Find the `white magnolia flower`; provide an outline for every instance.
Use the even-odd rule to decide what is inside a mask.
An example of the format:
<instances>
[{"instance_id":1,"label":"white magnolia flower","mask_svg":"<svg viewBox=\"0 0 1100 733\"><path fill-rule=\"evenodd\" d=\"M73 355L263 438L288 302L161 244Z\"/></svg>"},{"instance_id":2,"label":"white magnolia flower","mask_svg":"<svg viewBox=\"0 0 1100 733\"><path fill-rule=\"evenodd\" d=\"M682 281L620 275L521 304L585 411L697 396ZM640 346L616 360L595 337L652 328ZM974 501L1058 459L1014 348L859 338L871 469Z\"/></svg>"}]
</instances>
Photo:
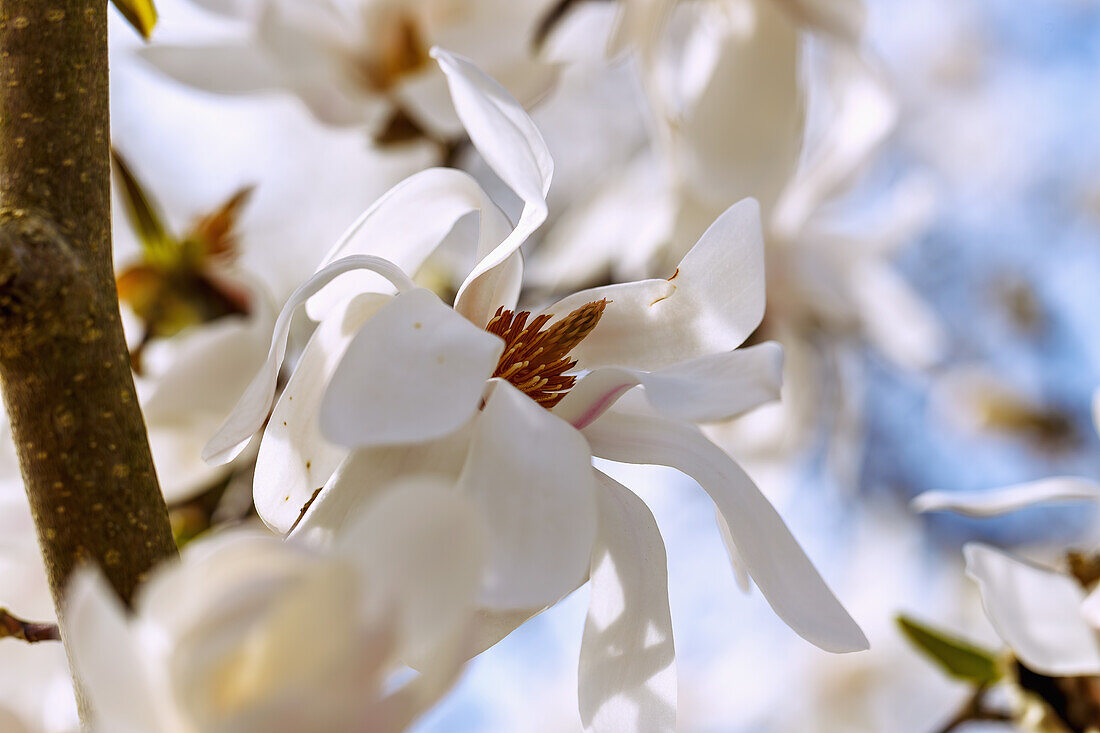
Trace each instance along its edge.
<instances>
[{"instance_id":1,"label":"white magnolia flower","mask_svg":"<svg viewBox=\"0 0 1100 733\"><path fill-rule=\"evenodd\" d=\"M153 45L140 53L165 73L188 84L219 93L236 94L283 89L298 95L320 121L331 125L364 126L377 133L397 112L407 116L418 128L443 141L462 130L448 101L444 80L428 57L428 50L437 43L471 55L522 101L532 102L547 89L553 78L553 68L536 60L530 52L531 35L548 2L540 0L194 0L202 7L246 24L251 31L248 37L232 42L194 46Z\"/></svg>"},{"instance_id":2,"label":"white magnolia flower","mask_svg":"<svg viewBox=\"0 0 1100 733\"><path fill-rule=\"evenodd\" d=\"M330 551L322 553L251 529L233 529L193 542L177 562L158 568L136 598L132 616L124 610L99 572L86 570L76 576L67 594L64 630L75 670L94 711L91 730L106 733L203 733L219 731L269 733L401 731L451 686L462 664L461 640L468 628L485 548L479 520L461 496L445 487L420 482L389 487L361 516L351 521ZM429 656L436 664L400 685L404 658Z\"/></svg>"},{"instance_id":3,"label":"white magnolia flower","mask_svg":"<svg viewBox=\"0 0 1100 733\"><path fill-rule=\"evenodd\" d=\"M1040 566L1014 558L1007 554L979 543L970 543L964 548L968 573L979 585L985 609L994 627L1020 660L1036 672L1052 676L1100 675L1100 589L1084 584L1069 571ZM992 517L1039 505L1069 502L1100 502L1100 482L1086 477L1061 476L985 491L944 492L930 491L915 497L911 505L917 512L951 511L973 517ZM1094 422L1100 427L1100 395L1099 391L1093 401Z\"/></svg>"},{"instance_id":4,"label":"white magnolia flower","mask_svg":"<svg viewBox=\"0 0 1100 733\"><path fill-rule=\"evenodd\" d=\"M658 130L651 146L601 190L557 220L531 258L532 281L548 290L590 283L610 272L614 280L670 269L713 220L732 203L750 195L762 202L768 284L768 313L759 335L781 341L788 350L784 401L743 431L734 423L711 433L722 443L760 454L783 454L804 443L805 431L823 414L840 416L831 446L834 468L849 477L860 463L859 378L851 352L867 343L906 369L922 369L940 360L946 341L937 317L894 267L893 257L927 222L933 208L930 185L920 178L905 180L874 206L869 216L839 207L895 124L897 106L877 68L861 45L863 3L781 2L777 0L718 0L704 3L624 2L612 48L635 47ZM822 405L822 395L840 393L836 404ZM616 229L609 222L627 222Z\"/></svg>"},{"instance_id":5,"label":"white magnolia flower","mask_svg":"<svg viewBox=\"0 0 1100 733\"><path fill-rule=\"evenodd\" d=\"M777 396L781 353L773 343L736 351L760 321L764 305L759 208L749 200L732 207L715 221L670 277L579 291L536 314L514 313L523 266L517 248L544 219L552 164L538 131L517 102L469 61L436 48L460 117L478 151L525 205L514 230L476 183L462 172L435 168L406 179L375 204L328 256L329 263L291 297L278 320L268 362L206 450L208 459L226 460L242 449L268 416L291 313L301 302L322 321L273 411L259 448L254 493L259 515L275 530L318 540L341 536L345 517L394 477L423 473L442 475L476 506L489 528L487 568L479 594L484 636L470 651L486 647L590 578L591 606L581 653L580 706L585 727L596 730L672 729L675 718L674 652L668 606L663 543L645 503L591 465L593 455L619 462L673 466L695 478L716 503L735 564L753 578L778 615L803 637L831 652L864 649L866 639L824 583L769 502L731 458L704 437L694 423L730 418ZM476 264L450 307L408 278L461 218L472 212L480 215Z\"/></svg>"}]
</instances>

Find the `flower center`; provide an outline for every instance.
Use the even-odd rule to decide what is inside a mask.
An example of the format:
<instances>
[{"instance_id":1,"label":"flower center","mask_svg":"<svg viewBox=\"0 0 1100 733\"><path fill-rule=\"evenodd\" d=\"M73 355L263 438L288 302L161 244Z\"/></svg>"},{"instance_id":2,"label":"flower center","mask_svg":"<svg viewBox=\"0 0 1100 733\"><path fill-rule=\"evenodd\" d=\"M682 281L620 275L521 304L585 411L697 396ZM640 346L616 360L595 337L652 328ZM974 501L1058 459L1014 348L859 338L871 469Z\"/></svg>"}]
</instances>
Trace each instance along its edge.
<instances>
[{"instance_id":1,"label":"flower center","mask_svg":"<svg viewBox=\"0 0 1100 733\"><path fill-rule=\"evenodd\" d=\"M577 376L565 374L577 365L577 360L569 358L568 353L592 332L599 321L608 301L601 299L582 306L547 328L552 314L543 314L528 322L531 312L524 311L517 314L500 307L484 330L505 340L505 349L492 376L505 379L547 409L553 408L575 384Z\"/></svg>"},{"instance_id":2,"label":"flower center","mask_svg":"<svg viewBox=\"0 0 1100 733\"><path fill-rule=\"evenodd\" d=\"M430 58L416 17L400 9L383 9L368 20L372 46L369 51L357 54L356 69L367 89L379 93L384 93L396 86L404 76L417 72L429 64Z\"/></svg>"}]
</instances>

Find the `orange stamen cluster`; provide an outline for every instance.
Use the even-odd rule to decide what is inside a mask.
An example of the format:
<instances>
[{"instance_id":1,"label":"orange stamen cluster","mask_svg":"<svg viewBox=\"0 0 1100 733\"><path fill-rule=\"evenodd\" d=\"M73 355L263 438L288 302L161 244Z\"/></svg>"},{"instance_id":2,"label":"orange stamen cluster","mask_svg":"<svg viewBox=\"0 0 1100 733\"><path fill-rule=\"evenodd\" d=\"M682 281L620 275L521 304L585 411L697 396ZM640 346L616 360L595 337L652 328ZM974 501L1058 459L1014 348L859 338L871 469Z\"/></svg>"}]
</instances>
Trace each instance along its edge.
<instances>
[{"instance_id":1,"label":"orange stamen cluster","mask_svg":"<svg viewBox=\"0 0 1100 733\"><path fill-rule=\"evenodd\" d=\"M528 322L530 312L515 313L500 307L485 329L505 340L505 349L492 376L505 379L547 409L553 408L575 384L577 376L565 374L577 365L577 360L568 358L569 352L591 333L599 321L608 301L603 299L579 307L546 329L553 316L549 314L540 315Z\"/></svg>"}]
</instances>

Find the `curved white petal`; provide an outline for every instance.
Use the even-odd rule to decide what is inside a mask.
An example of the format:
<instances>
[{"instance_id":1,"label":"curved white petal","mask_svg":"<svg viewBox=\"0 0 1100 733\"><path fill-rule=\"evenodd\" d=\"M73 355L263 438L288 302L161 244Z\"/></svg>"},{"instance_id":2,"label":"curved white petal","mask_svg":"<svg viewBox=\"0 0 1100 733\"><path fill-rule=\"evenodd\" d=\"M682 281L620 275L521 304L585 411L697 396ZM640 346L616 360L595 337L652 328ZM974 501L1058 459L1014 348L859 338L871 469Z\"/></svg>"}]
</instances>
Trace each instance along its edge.
<instances>
[{"instance_id":1,"label":"curved white petal","mask_svg":"<svg viewBox=\"0 0 1100 733\"><path fill-rule=\"evenodd\" d=\"M416 289L396 296L365 323L348 346L322 397L320 423L322 434L335 444L353 448L420 442L434 439L454 431L475 414L486 383L503 350L503 340L471 324L426 289Z\"/></svg>"},{"instance_id":2,"label":"curved white petal","mask_svg":"<svg viewBox=\"0 0 1100 733\"><path fill-rule=\"evenodd\" d=\"M148 386L141 398L142 412L149 423L190 417L200 412L211 414L219 421L225 417L230 406L246 387L249 376L262 364L267 352L272 328L276 318L274 307L266 290L258 286L249 288L252 311L248 316L229 316L186 329L170 339L153 340L143 356L144 376L134 379Z\"/></svg>"},{"instance_id":3,"label":"curved white petal","mask_svg":"<svg viewBox=\"0 0 1100 733\"><path fill-rule=\"evenodd\" d=\"M986 613L995 629L1025 665L1040 673L1053 676L1093 675L1100 673L1100 649L1095 630L1086 623L1081 607L1086 594L1071 577L1021 562L985 545L970 543L964 549L968 574L978 583Z\"/></svg>"},{"instance_id":4,"label":"curved white petal","mask_svg":"<svg viewBox=\"0 0 1100 733\"><path fill-rule=\"evenodd\" d=\"M917 512L950 511L973 517L990 517L1008 513L1032 506L1053 503L1080 501L1100 501L1100 483L1083 478L1073 477L1053 477L989 490L952 492L944 491L929 491L916 496L910 503L910 508Z\"/></svg>"},{"instance_id":5,"label":"curved white petal","mask_svg":"<svg viewBox=\"0 0 1100 733\"><path fill-rule=\"evenodd\" d=\"M512 609L550 605L575 588L587 572L596 526L594 487L590 454L583 436L505 381L494 380L493 390L475 424L468 457L459 482L460 490L474 500L489 527L489 556L481 603L490 609Z\"/></svg>"},{"instance_id":6,"label":"curved white petal","mask_svg":"<svg viewBox=\"0 0 1100 733\"><path fill-rule=\"evenodd\" d=\"M337 539L335 549L353 562L364 576L364 585L377 605L372 611L380 614L395 613L402 628L402 658L420 668L444 648L457 648L480 589L486 546L485 528L470 502L445 481L421 478L403 481L385 491L357 517L349 521Z\"/></svg>"},{"instance_id":7,"label":"curved white petal","mask_svg":"<svg viewBox=\"0 0 1100 733\"><path fill-rule=\"evenodd\" d=\"M541 200L548 192L553 172L553 162L542 135L527 113L508 91L467 58L435 46L430 52L444 73L457 112L473 143L491 168L525 203Z\"/></svg>"},{"instance_id":8,"label":"curved white petal","mask_svg":"<svg viewBox=\"0 0 1100 733\"><path fill-rule=\"evenodd\" d=\"M550 306L544 312L562 316L587 303L604 298L610 301L594 331L571 352L585 369L611 365L652 370L713 353L734 350L757 328L763 316L765 303L764 246L758 203L748 198L730 207L708 228L669 280L647 280L580 291Z\"/></svg>"},{"instance_id":9,"label":"curved white petal","mask_svg":"<svg viewBox=\"0 0 1100 733\"><path fill-rule=\"evenodd\" d=\"M325 256L321 267L340 258L354 254L369 254L387 258L407 273L415 273L463 217L473 212L479 212L480 224L477 249L479 254L490 252L506 237L511 227L505 216L474 179L462 170L432 168L417 173L398 183L372 204L345 232ZM386 280L371 272L356 272L342 275L321 292L311 297L306 306L307 314L315 320L321 320L329 310L348 298L363 292L391 292L392 288Z\"/></svg>"},{"instance_id":10,"label":"curved white petal","mask_svg":"<svg viewBox=\"0 0 1100 733\"><path fill-rule=\"evenodd\" d=\"M747 475L726 453L705 438L694 426L654 416L624 415L612 411L605 414L583 431L595 456L621 462L675 467L695 479L711 497L725 520L746 568L775 612L799 635L826 651L845 652L862 650L868 648L867 639L827 586L788 529L780 516Z\"/></svg>"},{"instance_id":11,"label":"curved white petal","mask_svg":"<svg viewBox=\"0 0 1100 733\"><path fill-rule=\"evenodd\" d=\"M591 423L631 387L641 384L647 400L657 411L669 417L695 422L709 422L732 418L765 403L779 398L782 379L783 359L782 347L776 342L767 342L752 347L700 357L650 372L619 367L600 367L585 375L554 409L554 413L579 429Z\"/></svg>"},{"instance_id":12,"label":"curved white petal","mask_svg":"<svg viewBox=\"0 0 1100 733\"><path fill-rule=\"evenodd\" d=\"M460 475L468 453L472 428L472 422L437 440L411 445L360 449L351 452L340 464L332 476L315 497L287 538L322 546L329 544L338 536L349 517L372 502L382 490L396 482L422 476L453 483Z\"/></svg>"},{"instance_id":13,"label":"curved white petal","mask_svg":"<svg viewBox=\"0 0 1100 733\"><path fill-rule=\"evenodd\" d=\"M527 621L546 609L542 606L531 608L507 610L479 609L475 614L473 627L471 631L467 653L471 658L494 646Z\"/></svg>"},{"instance_id":14,"label":"curved white petal","mask_svg":"<svg viewBox=\"0 0 1100 733\"><path fill-rule=\"evenodd\" d=\"M276 532L287 532L300 515L302 509L317 489L325 484L347 453L347 449L325 441L320 428L320 408L325 389L352 339L366 321L390 300L390 296L373 293L366 293L347 301L324 319L314 332L303 350L263 432L256 458L254 478L254 501L259 517Z\"/></svg>"},{"instance_id":15,"label":"curved white petal","mask_svg":"<svg viewBox=\"0 0 1100 733\"><path fill-rule=\"evenodd\" d=\"M592 554L590 580L590 601L580 653L578 691L580 714L586 732L615 733L622 731L675 731L677 687L673 633L668 598L666 557L663 540L649 509L641 499L606 475L597 472L597 503L599 511L599 528Z\"/></svg>"},{"instance_id":16,"label":"curved white petal","mask_svg":"<svg viewBox=\"0 0 1100 733\"><path fill-rule=\"evenodd\" d=\"M276 321L270 347L266 361L247 388L226 420L204 448L201 458L210 463L225 463L237 456L261 427L270 409L274 397L279 370L285 355L291 320L294 310L339 275L357 269L364 269L379 273L391 281L399 291L417 289L405 273L388 261L378 257L358 255L344 258L325 267L296 289L285 304Z\"/></svg>"},{"instance_id":17,"label":"curved white petal","mask_svg":"<svg viewBox=\"0 0 1100 733\"><path fill-rule=\"evenodd\" d=\"M541 134L523 108L506 90L467 59L434 46L431 52L445 75L455 109L473 144L486 162L500 178L525 203L515 229L491 251L479 257L479 261L460 287L455 304L463 302L465 291L484 274L504 263L543 222L547 215L546 197L553 172L553 162Z\"/></svg>"},{"instance_id":18,"label":"curved white petal","mask_svg":"<svg viewBox=\"0 0 1100 733\"><path fill-rule=\"evenodd\" d=\"M124 733L140 733L163 730L168 701L164 699L163 691L156 688L139 650L138 642L129 625L124 608L98 568L83 568L74 574L66 592L62 632L73 670L89 699L94 701L94 730Z\"/></svg>"},{"instance_id":19,"label":"curved white petal","mask_svg":"<svg viewBox=\"0 0 1100 733\"><path fill-rule=\"evenodd\" d=\"M730 203L750 195L759 200L769 220L780 195L799 161L805 135L805 88L800 74L799 59L804 40L789 15L772 0L756 1L739 5L740 14L724 11L718 3L696 5L696 32L692 34L688 51L678 62L662 53L656 76L662 87L660 97L667 108L662 115L686 203L709 214L704 217L695 216L681 221L677 244L684 248L700 231L689 219L706 219Z\"/></svg>"},{"instance_id":20,"label":"curved white petal","mask_svg":"<svg viewBox=\"0 0 1100 733\"><path fill-rule=\"evenodd\" d=\"M735 543L729 526L720 511L716 509L715 514L716 523L729 557L737 586L744 594L751 591L751 579Z\"/></svg>"},{"instance_id":21,"label":"curved white petal","mask_svg":"<svg viewBox=\"0 0 1100 733\"><path fill-rule=\"evenodd\" d=\"M529 260L528 285L551 292L565 292L602 280L610 271L615 282L625 280L645 272L662 246L668 242L673 224L673 196L667 184L666 173L659 168L656 155L648 152L638 155L586 200L575 203L556 215L550 227L544 231Z\"/></svg>"},{"instance_id":22,"label":"curved white petal","mask_svg":"<svg viewBox=\"0 0 1100 733\"><path fill-rule=\"evenodd\" d=\"M482 327L486 326L500 306L514 311L523 285L524 262L521 250L516 250L501 263L471 282L455 299L454 309L476 325Z\"/></svg>"},{"instance_id":23,"label":"curved white petal","mask_svg":"<svg viewBox=\"0 0 1100 733\"><path fill-rule=\"evenodd\" d=\"M207 438L217 430L221 416L200 413L172 419L147 420L148 438L161 491L167 504L171 505L187 500L208 489L232 472L233 465L210 465L200 457Z\"/></svg>"},{"instance_id":24,"label":"curved white petal","mask_svg":"<svg viewBox=\"0 0 1100 733\"><path fill-rule=\"evenodd\" d=\"M821 141L807 156L805 162L778 202L773 221L774 230L782 237L793 237L826 199L841 190L863 166L872 150L884 140L896 122L898 109L886 83L857 50L843 43L828 45L816 60L829 76L824 85L833 113L827 120L821 120L826 132Z\"/></svg>"},{"instance_id":25,"label":"curved white petal","mask_svg":"<svg viewBox=\"0 0 1100 733\"><path fill-rule=\"evenodd\" d=\"M277 730L347 730L360 715L394 649L389 624L363 622L358 578L351 565L318 553L302 551L265 532L231 530L190 545L179 563L155 574L139 596L137 624L154 664L168 664L172 694L189 721L185 728L166 727L161 730L227 730L255 733ZM313 628L313 633L301 634L303 628Z\"/></svg>"}]
</instances>

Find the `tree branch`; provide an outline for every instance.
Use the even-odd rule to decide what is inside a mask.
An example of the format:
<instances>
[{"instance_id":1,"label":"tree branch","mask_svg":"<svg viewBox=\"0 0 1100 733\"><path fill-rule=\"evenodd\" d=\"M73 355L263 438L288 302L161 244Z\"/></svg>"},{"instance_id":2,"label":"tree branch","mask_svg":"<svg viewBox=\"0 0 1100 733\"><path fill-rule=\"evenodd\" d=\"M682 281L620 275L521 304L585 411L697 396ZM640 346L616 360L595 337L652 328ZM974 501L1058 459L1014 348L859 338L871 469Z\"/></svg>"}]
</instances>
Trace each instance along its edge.
<instances>
[{"instance_id":1,"label":"tree branch","mask_svg":"<svg viewBox=\"0 0 1100 733\"><path fill-rule=\"evenodd\" d=\"M70 573L81 562L96 562L123 599L127 601L153 564L175 552L165 506L158 487L121 326L111 258L107 27L107 0L0 0L0 269L0 383L59 617L63 612L60 601Z\"/></svg>"},{"instance_id":2,"label":"tree branch","mask_svg":"<svg viewBox=\"0 0 1100 733\"><path fill-rule=\"evenodd\" d=\"M29 643L34 643L44 641L59 641L61 637L57 624L28 622L12 615L6 609L0 608L0 638L7 637L19 639Z\"/></svg>"}]
</instances>

